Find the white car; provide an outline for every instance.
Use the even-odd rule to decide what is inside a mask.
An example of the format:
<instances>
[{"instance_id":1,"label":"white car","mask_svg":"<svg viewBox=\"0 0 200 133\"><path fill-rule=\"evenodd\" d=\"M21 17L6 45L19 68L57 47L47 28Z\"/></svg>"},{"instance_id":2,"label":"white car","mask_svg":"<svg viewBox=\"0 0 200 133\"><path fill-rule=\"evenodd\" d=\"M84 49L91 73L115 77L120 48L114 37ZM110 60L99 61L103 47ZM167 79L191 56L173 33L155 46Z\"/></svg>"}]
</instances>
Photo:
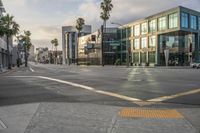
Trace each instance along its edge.
<instances>
[{"instance_id":1,"label":"white car","mask_svg":"<svg viewBox=\"0 0 200 133\"><path fill-rule=\"evenodd\" d=\"M196 69L200 68L200 62L194 62L189 65L193 68L198 68Z\"/></svg>"}]
</instances>

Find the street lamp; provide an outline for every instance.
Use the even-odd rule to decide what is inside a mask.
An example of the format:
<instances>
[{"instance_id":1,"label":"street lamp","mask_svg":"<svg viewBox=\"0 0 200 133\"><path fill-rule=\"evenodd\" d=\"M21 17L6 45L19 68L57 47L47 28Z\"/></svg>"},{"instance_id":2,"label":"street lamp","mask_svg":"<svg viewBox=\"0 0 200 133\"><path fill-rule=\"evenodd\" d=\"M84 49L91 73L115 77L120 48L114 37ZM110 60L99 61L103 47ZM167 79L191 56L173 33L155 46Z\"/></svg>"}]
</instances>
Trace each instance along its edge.
<instances>
[{"instance_id":1,"label":"street lamp","mask_svg":"<svg viewBox=\"0 0 200 133\"><path fill-rule=\"evenodd\" d=\"M129 67L129 52L128 49L129 51L128 46L127 40L128 42L127 37L128 37L127 34L127 27L125 27L126 29L126 59L127 67ZM120 57L120 64L122 64L122 28L121 31L121 38L120 36L121 40L120 43L121 41L120 48L121 51L120 54L121 52ZM111 22L111 24L114 24L119 26L124 27L123 25L119 23Z\"/></svg>"}]
</instances>

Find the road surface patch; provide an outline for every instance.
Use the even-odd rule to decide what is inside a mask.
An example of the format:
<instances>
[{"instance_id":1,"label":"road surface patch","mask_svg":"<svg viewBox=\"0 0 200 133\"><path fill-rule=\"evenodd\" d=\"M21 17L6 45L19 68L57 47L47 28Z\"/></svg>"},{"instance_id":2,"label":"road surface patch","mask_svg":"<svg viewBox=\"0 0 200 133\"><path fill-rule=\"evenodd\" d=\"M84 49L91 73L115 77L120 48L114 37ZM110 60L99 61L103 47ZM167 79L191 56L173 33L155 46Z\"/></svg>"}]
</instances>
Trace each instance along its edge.
<instances>
[{"instance_id":1,"label":"road surface patch","mask_svg":"<svg viewBox=\"0 0 200 133\"><path fill-rule=\"evenodd\" d=\"M189 95L193 94L200 93L200 89L195 89L197 90L193 90L185 92L179 93L174 95L166 96L161 97L148 100L148 102L160 102L172 99L176 99L175 98Z\"/></svg>"},{"instance_id":2,"label":"road surface patch","mask_svg":"<svg viewBox=\"0 0 200 133\"><path fill-rule=\"evenodd\" d=\"M117 98L128 101L134 103L138 105L138 102L144 102L140 99L134 98L126 96L111 92L99 90L95 89L95 88L84 85L83 85L76 83L71 82L58 79L48 77L40 76L7 76L9 77L24 78L36 78L43 79L56 82L69 85L72 86L80 88L96 93L108 96Z\"/></svg>"},{"instance_id":3,"label":"road surface patch","mask_svg":"<svg viewBox=\"0 0 200 133\"><path fill-rule=\"evenodd\" d=\"M182 119L184 118L178 111L174 110L162 109L164 110L158 109L142 109L128 108L124 108L120 110L119 114L121 117L130 118L147 118L164 119Z\"/></svg>"}]
</instances>

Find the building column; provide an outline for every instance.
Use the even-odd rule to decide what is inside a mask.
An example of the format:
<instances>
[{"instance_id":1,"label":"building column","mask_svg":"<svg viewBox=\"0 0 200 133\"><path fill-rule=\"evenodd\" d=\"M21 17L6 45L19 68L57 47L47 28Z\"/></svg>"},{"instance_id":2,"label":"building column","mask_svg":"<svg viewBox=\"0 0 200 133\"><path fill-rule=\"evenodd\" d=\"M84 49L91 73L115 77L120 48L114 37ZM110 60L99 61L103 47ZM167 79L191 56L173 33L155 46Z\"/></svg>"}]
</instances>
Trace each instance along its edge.
<instances>
[{"instance_id":1,"label":"building column","mask_svg":"<svg viewBox=\"0 0 200 133\"><path fill-rule=\"evenodd\" d=\"M66 35L67 33L62 32L62 56L63 60L62 58L62 64L65 65L66 65ZM53 58L53 55L52 56Z\"/></svg>"},{"instance_id":2,"label":"building column","mask_svg":"<svg viewBox=\"0 0 200 133\"><path fill-rule=\"evenodd\" d=\"M71 64L72 54L72 33L69 33L68 36L68 43L67 43L69 50L68 48L68 53L69 61Z\"/></svg>"},{"instance_id":3,"label":"building column","mask_svg":"<svg viewBox=\"0 0 200 133\"><path fill-rule=\"evenodd\" d=\"M141 51L139 51L139 64L141 64Z\"/></svg>"}]
</instances>

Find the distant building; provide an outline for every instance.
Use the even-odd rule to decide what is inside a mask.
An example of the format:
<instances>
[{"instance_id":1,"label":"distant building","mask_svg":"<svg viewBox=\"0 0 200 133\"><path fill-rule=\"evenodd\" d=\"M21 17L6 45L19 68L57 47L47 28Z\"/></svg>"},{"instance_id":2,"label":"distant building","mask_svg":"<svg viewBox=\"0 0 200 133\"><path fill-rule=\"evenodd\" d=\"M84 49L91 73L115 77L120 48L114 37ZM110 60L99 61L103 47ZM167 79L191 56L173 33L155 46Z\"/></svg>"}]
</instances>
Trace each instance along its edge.
<instances>
[{"instance_id":1,"label":"distant building","mask_svg":"<svg viewBox=\"0 0 200 133\"><path fill-rule=\"evenodd\" d=\"M63 64L70 63L75 63L76 59L77 61L78 53L78 47L77 42L78 38L78 34L75 26L63 26L62 29L62 43L63 59ZM81 36L83 36L91 33L91 27L90 25L85 25L83 28L82 32L81 30Z\"/></svg>"},{"instance_id":2,"label":"distant building","mask_svg":"<svg viewBox=\"0 0 200 133\"><path fill-rule=\"evenodd\" d=\"M104 30L104 36L103 51L102 49L102 34L101 27L98 31L93 33L79 38L78 53L79 64L95 65L99 65L103 63L105 65L113 65L119 57L120 55L119 51L120 52L117 48L120 44L117 42L119 42L118 37L118 28L107 28L105 32ZM102 53L103 52L103 55Z\"/></svg>"},{"instance_id":3,"label":"distant building","mask_svg":"<svg viewBox=\"0 0 200 133\"><path fill-rule=\"evenodd\" d=\"M28 57L29 61L34 61L35 59L35 51L34 53L35 49L34 45L31 45L29 52L29 59Z\"/></svg>"},{"instance_id":4,"label":"distant building","mask_svg":"<svg viewBox=\"0 0 200 133\"><path fill-rule=\"evenodd\" d=\"M36 54L35 58L36 62L43 63L49 63L49 59L50 61L49 57L49 53L48 48L44 48L40 47L41 48L36 48Z\"/></svg>"}]
</instances>

